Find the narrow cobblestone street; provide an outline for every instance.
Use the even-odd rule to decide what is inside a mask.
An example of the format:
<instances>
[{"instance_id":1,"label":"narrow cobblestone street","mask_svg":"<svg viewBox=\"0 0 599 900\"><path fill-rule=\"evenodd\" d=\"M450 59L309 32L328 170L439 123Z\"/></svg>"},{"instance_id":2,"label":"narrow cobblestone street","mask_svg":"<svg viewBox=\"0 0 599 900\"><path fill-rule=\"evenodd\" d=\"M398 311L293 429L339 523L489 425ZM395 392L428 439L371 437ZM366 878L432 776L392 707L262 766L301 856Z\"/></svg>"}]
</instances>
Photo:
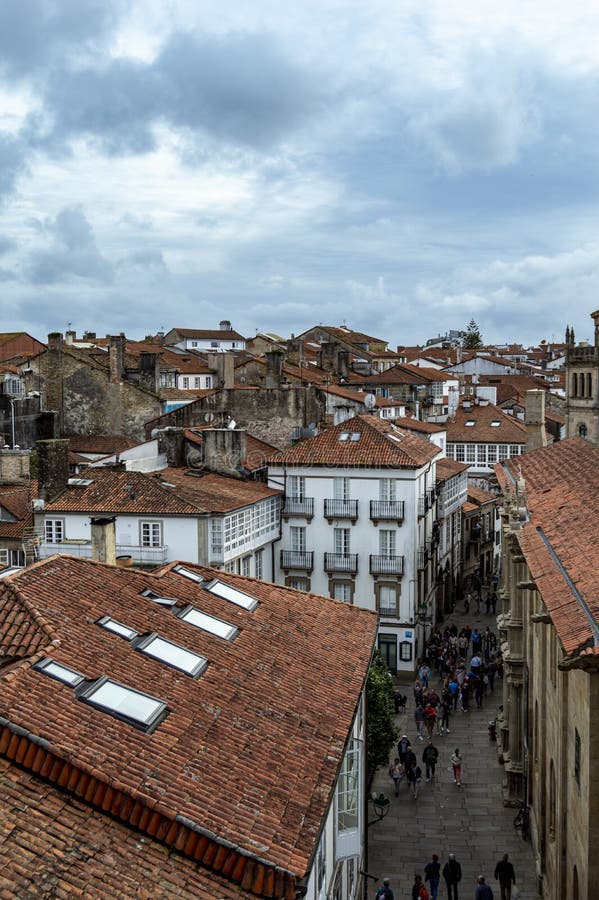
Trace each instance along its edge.
<instances>
[{"instance_id":1,"label":"narrow cobblestone street","mask_svg":"<svg viewBox=\"0 0 599 900\"><path fill-rule=\"evenodd\" d=\"M483 873L497 900L500 896L499 884L493 877L495 864L507 852L515 868L519 900L534 900L538 898L532 849L529 841L524 841L513 825L517 810L503 807L501 795L503 768L497 760L497 744L488 738L488 722L493 719L502 700L502 682L497 679L494 693L489 693L482 709L477 709L473 701L471 710L465 713L459 709L452 715L449 735L433 736L433 742L439 751L439 761L434 779L427 784L421 759L426 740L419 742L414 721L413 681L401 680L401 691L408 696L407 713L395 717L401 734L407 734L424 773L417 800L412 797L408 785L403 780L396 800L393 785L385 768L378 770L371 788L371 792L384 793L392 802L387 818L370 825L368 871L379 878L378 884L368 881L368 899L373 897L384 876L390 877L396 900L410 899L415 872L424 875L424 866L436 852L443 866L451 851L462 865L462 880L459 887L459 900L471 900L474 895L476 876ZM488 625L495 627L494 616L464 614L449 616L441 627L454 623L461 629L466 623L483 630ZM462 788L454 785L450 762L451 754L458 746L463 757ZM441 681L434 672L430 685L440 691ZM445 882L441 879L439 898L447 897ZM377 818L370 809L370 821Z\"/></svg>"}]
</instances>

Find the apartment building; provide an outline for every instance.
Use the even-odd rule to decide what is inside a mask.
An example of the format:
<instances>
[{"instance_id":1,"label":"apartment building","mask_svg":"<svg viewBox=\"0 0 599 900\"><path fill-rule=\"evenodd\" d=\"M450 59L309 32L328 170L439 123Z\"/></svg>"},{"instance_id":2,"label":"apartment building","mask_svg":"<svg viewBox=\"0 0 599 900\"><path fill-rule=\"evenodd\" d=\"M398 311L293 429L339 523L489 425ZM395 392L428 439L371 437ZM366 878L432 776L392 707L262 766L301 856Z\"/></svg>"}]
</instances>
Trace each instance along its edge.
<instances>
[{"instance_id":1,"label":"apartment building","mask_svg":"<svg viewBox=\"0 0 599 900\"><path fill-rule=\"evenodd\" d=\"M436 462L443 455L437 445L374 415L357 416L301 442L272 459L269 469L269 486L284 491L280 549L276 559L276 579L293 588L325 594L339 600L376 611L380 617L378 645L392 671L413 669L424 642L425 629L435 621L435 564L439 530L436 520Z\"/></svg>"}]
</instances>

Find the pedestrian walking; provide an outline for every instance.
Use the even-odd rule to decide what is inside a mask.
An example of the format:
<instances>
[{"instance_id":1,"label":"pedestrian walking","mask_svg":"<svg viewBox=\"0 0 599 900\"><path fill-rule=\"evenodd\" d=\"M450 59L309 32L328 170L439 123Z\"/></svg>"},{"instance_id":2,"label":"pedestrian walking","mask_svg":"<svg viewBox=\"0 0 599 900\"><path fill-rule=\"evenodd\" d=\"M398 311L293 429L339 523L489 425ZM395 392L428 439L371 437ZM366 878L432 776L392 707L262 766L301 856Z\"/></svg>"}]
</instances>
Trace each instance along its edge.
<instances>
[{"instance_id":1,"label":"pedestrian walking","mask_svg":"<svg viewBox=\"0 0 599 900\"><path fill-rule=\"evenodd\" d=\"M408 737L404 734L401 738L397 746L398 754L401 764L405 766L405 753L409 750L411 746Z\"/></svg>"},{"instance_id":2,"label":"pedestrian walking","mask_svg":"<svg viewBox=\"0 0 599 900\"><path fill-rule=\"evenodd\" d=\"M424 689L427 690L428 686L430 680L431 672L430 668L425 661L421 666L419 670L418 675L420 681Z\"/></svg>"},{"instance_id":3,"label":"pedestrian walking","mask_svg":"<svg viewBox=\"0 0 599 900\"><path fill-rule=\"evenodd\" d=\"M432 861L425 866L424 873L424 880L429 883L430 889L431 900L437 900L440 877L440 872L441 868L438 855L436 854L432 854Z\"/></svg>"},{"instance_id":4,"label":"pedestrian walking","mask_svg":"<svg viewBox=\"0 0 599 900\"><path fill-rule=\"evenodd\" d=\"M495 879L499 880L501 896L501 900L511 900L512 892L512 887L516 882L514 866L509 860L507 852L500 861L496 864L494 875Z\"/></svg>"},{"instance_id":5,"label":"pedestrian walking","mask_svg":"<svg viewBox=\"0 0 599 900\"><path fill-rule=\"evenodd\" d=\"M429 900L429 894L424 883L423 883L421 874L415 874L414 879L414 884L412 888L412 900Z\"/></svg>"},{"instance_id":6,"label":"pedestrian walking","mask_svg":"<svg viewBox=\"0 0 599 900\"><path fill-rule=\"evenodd\" d=\"M423 740L423 733L425 718L425 714L423 706L419 704L415 707L414 718L416 724L418 735L418 740Z\"/></svg>"},{"instance_id":7,"label":"pedestrian walking","mask_svg":"<svg viewBox=\"0 0 599 900\"><path fill-rule=\"evenodd\" d=\"M406 778L411 790L413 798L416 799L421 781L422 772L420 767L417 765L410 765L406 770Z\"/></svg>"},{"instance_id":8,"label":"pedestrian walking","mask_svg":"<svg viewBox=\"0 0 599 900\"><path fill-rule=\"evenodd\" d=\"M490 691L494 692L494 686L495 678L497 671L497 666L494 660L492 658L488 664L486 671Z\"/></svg>"},{"instance_id":9,"label":"pedestrian walking","mask_svg":"<svg viewBox=\"0 0 599 900\"><path fill-rule=\"evenodd\" d=\"M438 750L433 744L431 739L429 739L427 745L424 750L422 755L422 759L425 765L426 780L428 781L432 778L434 778L435 770L439 754Z\"/></svg>"},{"instance_id":10,"label":"pedestrian walking","mask_svg":"<svg viewBox=\"0 0 599 900\"><path fill-rule=\"evenodd\" d=\"M432 736L433 732L437 715L435 707L431 702L429 697L429 701L424 710L425 725L427 733L429 740Z\"/></svg>"},{"instance_id":11,"label":"pedestrian walking","mask_svg":"<svg viewBox=\"0 0 599 900\"><path fill-rule=\"evenodd\" d=\"M396 757L389 767L389 774L394 784L395 796L399 797L399 788L404 775L404 771L399 757Z\"/></svg>"},{"instance_id":12,"label":"pedestrian walking","mask_svg":"<svg viewBox=\"0 0 599 900\"><path fill-rule=\"evenodd\" d=\"M449 734L450 732L449 724L450 716L450 702L448 699L441 702L437 718L438 732L439 734L443 735L445 731Z\"/></svg>"},{"instance_id":13,"label":"pedestrian walking","mask_svg":"<svg viewBox=\"0 0 599 900\"><path fill-rule=\"evenodd\" d=\"M486 884L485 879L483 875L478 875L476 882L476 887L474 895L474 900L493 900L493 892L490 886Z\"/></svg>"},{"instance_id":14,"label":"pedestrian walking","mask_svg":"<svg viewBox=\"0 0 599 900\"><path fill-rule=\"evenodd\" d=\"M492 614L495 615L496 613L496 608L498 599L496 591L494 590L491 595L491 606Z\"/></svg>"},{"instance_id":15,"label":"pedestrian walking","mask_svg":"<svg viewBox=\"0 0 599 900\"><path fill-rule=\"evenodd\" d=\"M462 877L462 871L460 863L456 859L454 853L449 853L448 860L444 865L442 874L446 884L448 900L459 900L458 895L458 886Z\"/></svg>"},{"instance_id":16,"label":"pedestrian walking","mask_svg":"<svg viewBox=\"0 0 599 900\"><path fill-rule=\"evenodd\" d=\"M383 880L383 884L379 887L375 896L375 900L394 900L394 893L390 886L390 880L387 876Z\"/></svg>"},{"instance_id":17,"label":"pedestrian walking","mask_svg":"<svg viewBox=\"0 0 599 900\"><path fill-rule=\"evenodd\" d=\"M457 747L451 757L451 761L453 772L454 777L454 781L460 788L461 784L461 778L462 758L459 751Z\"/></svg>"}]
</instances>

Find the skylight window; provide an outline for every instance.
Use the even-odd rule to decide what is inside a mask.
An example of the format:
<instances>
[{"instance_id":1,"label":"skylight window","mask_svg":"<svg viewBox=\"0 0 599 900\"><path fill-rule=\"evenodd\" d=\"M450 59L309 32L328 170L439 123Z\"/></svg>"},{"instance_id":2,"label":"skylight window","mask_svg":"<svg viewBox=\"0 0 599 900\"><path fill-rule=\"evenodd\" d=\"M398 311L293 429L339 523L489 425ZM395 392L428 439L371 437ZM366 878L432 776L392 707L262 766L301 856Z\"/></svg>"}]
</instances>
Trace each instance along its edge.
<instances>
[{"instance_id":1,"label":"skylight window","mask_svg":"<svg viewBox=\"0 0 599 900\"><path fill-rule=\"evenodd\" d=\"M136 630L123 624L123 623L113 619L109 616L105 616L98 620L96 624L128 640L134 639L139 634Z\"/></svg>"},{"instance_id":2,"label":"skylight window","mask_svg":"<svg viewBox=\"0 0 599 900\"><path fill-rule=\"evenodd\" d=\"M490 422L491 427L499 427L501 424L502 423L498 420L494 420Z\"/></svg>"},{"instance_id":3,"label":"skylight window","mask_svg":"<svg viewBox=\"0 0 599 900\"><path fill-rule=\"evenodd\" d=\"M340 442L344 442L348 441L350 436L349 432L341 432L338 436L339 443Z\"/></svg>"},{"instance_id":4,"label":"skylight window","mask_svg":"<svg viewBox=\"0 0 599 900\"><path fill-rule=\"evenodd\" d=\"M86 479L75 477L71 477L73 478L68 478L67 482L69 486L88 486L93 483L92 479Z\"/></svg>"},{"instance_id":5,"label":"skylight window","mask_svg":"<svg viewBox=\"0 0 599 900\"><path fill-rule=\"evenodd\" d=\"M174 606L177 602L176 599L160 595L149 589L146 589L141 592L143 597L144 596L159 605L170 607Z\"/></svg>"},{"instance_id":6,"label":"skylight window","mask_svg":"<svg viewBox=\"0 0 599 900\"><path fill-rule=\"evenodd\" d=\"M465 426L469 427L473 427L476 423L475 420L470 419L465 422Z\"/></svg>"},{"instance_id":7,"label":"skylight window","mask_svg":"<svg viewBox=\"0 0 599 900\"><path fill-rule=\"evenodd\" d=\"M79 699L118 718L146 731L150 731L163 720L167 711L165 702L141 692L104 677L99 679L79 694Z\"/></svg>"},{"instance_id":8,"label":"skylight window","mask_svg":"<svg viewBox=\"0 0 599 900\"><path fill-rule=\"evenodd\" d=\"M183 566L178 565L174 567L173 571L178 574L189 579L198 583L204 582L205 580L201 575L188 569Z\"/></svg>"},{"instance_id":9,"label":"skylight window","mask_svg":"<svg viewBox=\"0 0 599 900\"><path fill-rule=\"evenodd\" d=\"M216 581L205 589L214 594L247 610L251 611L258 605L258 601L254 598L225 583Z\"/></svg>"},{"instance_id":10,"label":"skylight window","mask_svg":"<svg viewBox=\"0 0 599 900\"><path fill-rule=\"evenodd\" d=\"M198 610L190 606L181 612L180 618L194 626L202 629L226 640L230 640L238 633L238 629L234 626L226 622Z\"/></svg>"},{"instance_id":11,"label":"skylight window","mask_svg":"<svg viewBox=\"0 0 599 900\"><path fill-rule=\"evenodd\" d=\"M154 634L137 645L136 649L143 653L182 671L193 677L198 676L208 666L206 658Z\"/></svg>"},{"instance_id":12,"label":"skylight window","mask_svg":"<svg viewBox=\"0 0 599 900\"><path fill-rule=\"evenodd\" d=\"M73 686L77 685L84 680L84 676L80 673L62 664L56 662L49 658L46 658L34 666L34 668L55 679Z\"/></svg>"},{"instance_id":13,"label":"skylight window","mask_svg":"<svg viewBox=\"0 0 599 900\"><path fill-rule=\"evenodd\" d=\"M352 432L350 435L350 440L354 442L358 441L361 437L361 433L357 432Z\"/></svg>"}]
</instances>

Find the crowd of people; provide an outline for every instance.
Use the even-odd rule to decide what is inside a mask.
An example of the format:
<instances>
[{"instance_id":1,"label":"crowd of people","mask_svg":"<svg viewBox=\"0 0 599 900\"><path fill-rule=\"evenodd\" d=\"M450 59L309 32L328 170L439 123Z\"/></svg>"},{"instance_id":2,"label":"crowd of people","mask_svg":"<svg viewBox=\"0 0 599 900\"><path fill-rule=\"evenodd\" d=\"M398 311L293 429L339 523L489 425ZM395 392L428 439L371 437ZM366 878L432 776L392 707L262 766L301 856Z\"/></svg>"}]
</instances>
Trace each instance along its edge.
<instances>
[{"instance_id":1,"label":"crowd of people","mask_svg":"<svg viewBox=\"0 0 599 900\"><path fill-rule=\"evenodd\" d=\"M413 690L415 734L414 743L403 733L397 747L397 752L389 766L389 775L393 783L395 796L399 798L401 784L405 781L411 796L416 800L422 780L433 781L440 754L433 740L451 734L452 717L460 713L467 714L474 704L481 709L488 695L496 690L496 679L503 680L503 665L495 634L489 626L481 630L466 625L460 629L453 623L443 629L437 629L430 637L421 660ZM424 868L423 874L416 874L412 891L412 900L436 900L441 880L445 881L449 900L458 900L458 886L462 876L460 865L452 853L443 867L434 853L432 859ZM502 900L510 900L515 877L514 870L506 855L496 866L495 878L499 880ZM463 760L459 747L451 751L449 770L457 787L461 787ZM476 881L474 897L478 900L492 900L494 893L481 874ZM399 691L395 695L395 711L399 714L408 711L408 697ZM388 883L384 883L376 897L393 899L393 891ZM490 592L486 600L488 613L493 609L493 596ZM416 741L424 742L420 758L415 749ZM438 689L432 684L435 674L438 680Z\"/></svg>"},{"instance_id":2,"label":"crowd of people","mask_svg":"<svg viewBox=\"0 0 599 900\"><path fill-rule=\"evenodd\" d=\"M432 854L431 860L424 866L424 875L415 872L411 895L412 900L437 900L441 878L445 883L448 900L458 900L458 888L462 879L462 868L454 854L450 853L442 868L438 854ZM507 853L495 865L494 877L499 883L501 900L512 900L512 890L516 883L515 869ZM493 891L483 875L478 875L475 883L474 900L494 900ZM394 894L389 877L385 879L376 894L376 900L395 900Z\"/></svg>"}]
</instances>

